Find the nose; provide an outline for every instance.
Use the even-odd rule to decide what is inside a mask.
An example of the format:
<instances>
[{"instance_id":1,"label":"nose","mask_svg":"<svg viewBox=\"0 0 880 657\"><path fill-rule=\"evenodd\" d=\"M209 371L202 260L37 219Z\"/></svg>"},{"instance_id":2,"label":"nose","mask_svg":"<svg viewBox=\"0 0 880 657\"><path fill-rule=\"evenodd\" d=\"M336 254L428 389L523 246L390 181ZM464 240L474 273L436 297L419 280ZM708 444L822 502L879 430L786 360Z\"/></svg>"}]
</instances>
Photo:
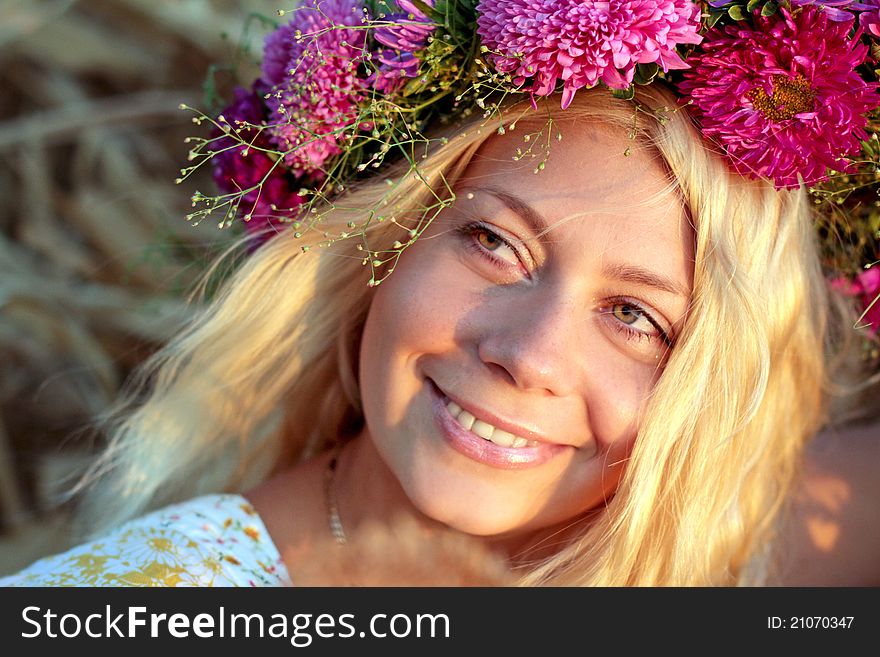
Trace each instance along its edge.
<instances>
[{"instance_id":1,"label":"nose","mask_svg":"<svg viewBox=\"0 0 880 657\"><path fill-rule=\"evenodd\" d=\"M544 291L532 290L527 293L520 293L500 304L490 313L478 345L479 358L494 372L522 390L542 390L561 397L571 394L577 385L579 367L583 357L577 344L583 344L588 316L584 308L570 295L557 294L549 295Z\"/></svg>"}]
</instances>

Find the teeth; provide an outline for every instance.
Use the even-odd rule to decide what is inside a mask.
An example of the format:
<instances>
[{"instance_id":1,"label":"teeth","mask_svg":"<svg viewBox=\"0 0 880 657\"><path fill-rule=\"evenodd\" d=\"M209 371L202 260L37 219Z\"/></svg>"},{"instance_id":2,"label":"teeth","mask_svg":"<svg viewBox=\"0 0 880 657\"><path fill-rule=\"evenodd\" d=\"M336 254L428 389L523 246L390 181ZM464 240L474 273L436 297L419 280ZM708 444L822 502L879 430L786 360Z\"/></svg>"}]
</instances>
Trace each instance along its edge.
<instances>
[{"instance_id":1,"label":"teeth","mask_svg":"<svg viewBox=\"0 0 880 657\"><path fill-rule=\"evenodd\" d=\"M462 410L458 416L457 420L465 429L470 430L477 419L473 415L466 411Z\"/></svg>"},{"instance_id":2,"label":"teeth","mask_svg":"<svg viewBox=\"0 0 880 657\"><path fill-rule=\"evenodd\" d=\"M497 430L491 425L480 420L476 420L470 430L474 433L483 438L488 440L492 439L493 435Z\"/></svg>"},{"instance_id":3,"label":"teeth","mask_svg":"<svg viewBox=\"0 0 880 657\"><path fill-rule=\"evenodd\" d=\"M456 402L449 401L446 408L461 426L482 438L504 447L516 448L537 445L537 442L528 440L497 428L487 422L477 419L470 412L463 410Z\"/></svg>"},{"instance_id":4,"label":"teeth","mask_svg":"<svg viewBox=\"0 0 880 657\"><path fill-rule=\"evenodd\" d=\"M507 447L513 447L518 437L505 431L499 429L495 429L491 439L494 443ZM523 439L523 446L528 442Z\"/></svg>"}]
</instances>

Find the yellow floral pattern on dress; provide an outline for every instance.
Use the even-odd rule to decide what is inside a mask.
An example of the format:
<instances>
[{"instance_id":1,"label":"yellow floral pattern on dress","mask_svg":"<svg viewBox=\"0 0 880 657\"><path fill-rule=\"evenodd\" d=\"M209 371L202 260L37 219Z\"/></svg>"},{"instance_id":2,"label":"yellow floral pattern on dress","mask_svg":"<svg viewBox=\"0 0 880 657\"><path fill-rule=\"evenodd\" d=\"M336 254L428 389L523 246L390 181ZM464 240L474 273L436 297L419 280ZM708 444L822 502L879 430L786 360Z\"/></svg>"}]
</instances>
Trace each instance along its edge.
<instances>
[{"instance_id":1,"label":"yellow floral pattern on dress","mask_svg":"<svg viewBox=\"0 0 880 657\"><path fill-rule=\"evenodd\" d=\"M142 587L249 586L281 586L290 584L286 569L260 518L243 497L236 495L208 495L157 511L125 524L99 540L38 561L18 574L0 579L0 586L119 586Z\"/></svg>"}]
</instances>

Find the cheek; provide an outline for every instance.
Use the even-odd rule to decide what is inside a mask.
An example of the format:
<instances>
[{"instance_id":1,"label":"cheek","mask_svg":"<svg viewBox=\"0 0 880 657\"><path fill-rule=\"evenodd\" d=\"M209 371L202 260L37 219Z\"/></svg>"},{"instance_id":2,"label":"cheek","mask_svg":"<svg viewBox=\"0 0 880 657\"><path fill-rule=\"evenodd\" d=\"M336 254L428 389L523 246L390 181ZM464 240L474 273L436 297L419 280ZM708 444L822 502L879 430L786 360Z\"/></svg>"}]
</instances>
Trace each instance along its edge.
<instances>
[{"instance_id":1,"label":"cheek","mask_svg":"<svg viewBox=\"0 0 880 657\"><path fill-rule=\"evenodd\" d=\"M397 359L406 354L430 348L432 344L446 340L455 328L450 316L457 301L444 295L429 271L399 266L394 274L379 286L372 302L364 334L366 344L361 348L367 351L377 351L383 359Z\"/></svg>"},{"instance_id":2,"label":"cheek","mask_svg":"<svg viewBox=\"0 0 880 657\"><path fill-rule=\"evenodd\" d=\"M450 285L449 267L445 267L442 258L432 257L429 249L414 249L402 258L394 273L376 289L363 332L360 355L360 373L366 413L370 412L370 406L381 411L392 423L403 411L399 402L415 393L421 384L419 366L423 357L446 352L454 348L457 323L462 313L464 298L454 284ZM408 265L417 260L417 267Z\"/></svg>"},{"instance_id":3,"label":"cheek","mask_svg":"<svg viewBox=\"0 0 880 657\"><path fill-rule=\"evenodd\" d=\"M638 431L654 385L661 372L654 366L633 361L607 345L603 353L594 355L592 366L588 365L586 375L589 381L588 406L591 426L595 434L599 451L620 455L629 451Z\"/></svg>"}]
</instances>

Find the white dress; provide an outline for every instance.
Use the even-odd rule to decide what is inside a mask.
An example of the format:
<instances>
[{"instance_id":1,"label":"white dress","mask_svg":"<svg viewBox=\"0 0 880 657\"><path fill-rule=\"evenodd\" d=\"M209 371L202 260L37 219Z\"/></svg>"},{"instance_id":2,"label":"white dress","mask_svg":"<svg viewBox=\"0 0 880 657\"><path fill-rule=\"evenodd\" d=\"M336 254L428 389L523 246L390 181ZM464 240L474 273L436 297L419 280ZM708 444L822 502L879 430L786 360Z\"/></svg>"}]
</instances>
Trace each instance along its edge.
<instances>
[{"instance_id":1,"label":"white dress","mask_svg":"<svg viewBox=\"0 0 880 657\"><path fill-rule=\"evenodd\" d=\"M246 499L238 495L218 494L200 497L156 511L122 525L102 538L74 548L64 553L39 560L19 573L0 579L0 586L137 586L147 587L194 586L290 586L288 573L261 519Z\"/></svg>"}]
</instances>

